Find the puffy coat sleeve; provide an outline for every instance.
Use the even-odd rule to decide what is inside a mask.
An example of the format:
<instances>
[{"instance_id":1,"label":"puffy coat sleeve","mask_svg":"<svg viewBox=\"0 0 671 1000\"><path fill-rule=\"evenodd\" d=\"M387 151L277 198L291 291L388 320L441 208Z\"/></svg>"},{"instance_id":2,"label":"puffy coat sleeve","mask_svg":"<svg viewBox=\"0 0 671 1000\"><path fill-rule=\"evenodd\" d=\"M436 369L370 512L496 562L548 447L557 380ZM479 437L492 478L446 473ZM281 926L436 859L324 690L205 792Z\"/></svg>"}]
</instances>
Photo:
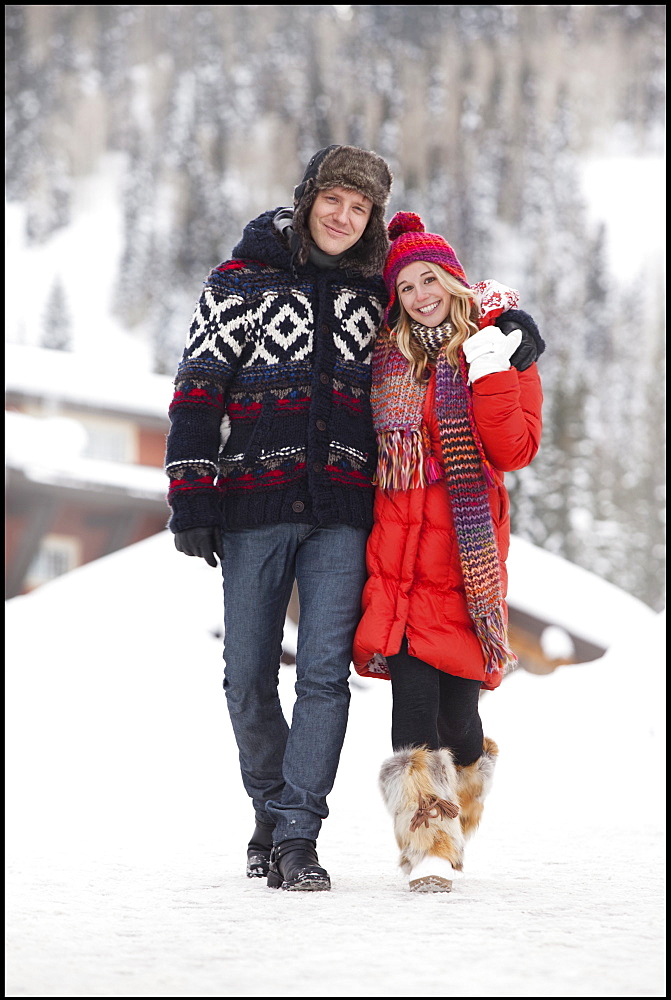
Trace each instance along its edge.
<instances>
[{"instance_id":1,"label":"puffy coat sleeve","mask_svg":"<svg viewBox=\"0 0 671 1000\"><path fill-rule=\"evenodd\" d=\"M476 380L472 385L474 417L487 457L494 467L503 472L517 470L529 465L537 454L541 439L543 393L537 366L534 362L524 372L512 367L508 371L493 373Z\"/></svg>"}]
</instances>

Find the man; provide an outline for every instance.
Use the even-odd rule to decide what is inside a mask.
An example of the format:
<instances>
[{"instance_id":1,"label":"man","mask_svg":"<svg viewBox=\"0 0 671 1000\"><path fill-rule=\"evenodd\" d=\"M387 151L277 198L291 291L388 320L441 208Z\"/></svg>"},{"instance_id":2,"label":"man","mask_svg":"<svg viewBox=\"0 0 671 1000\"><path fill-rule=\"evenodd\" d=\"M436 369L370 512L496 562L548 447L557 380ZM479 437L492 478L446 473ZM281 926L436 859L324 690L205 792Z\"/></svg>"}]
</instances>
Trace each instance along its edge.
<instances>
[{"instance_id":1,"label":"man","mask_svg":"<svg viewBox=\"0 0 671 1000\"><path fill-rule=\"evenodd\" d=\"M352 639L360 616L361 591L365 580L365 546L371 523L376 448L369 403L371 350L387 300L381 275L389 243L384 220L392 179L387 163L376 154L353 146L331 145L315 153L294 193L294 207L267 211L248 224L231 258L208 275L176 377L166 460L175 547L214 566L220 558L224 582L224 689L239 752L242 780L254 806L256 826L248 847L247 875L268 878L268 886L293 890L330 890L329 873L319 865L316 843L336 773L347 724ZM290 727L284 718L277 692L283 627L295 580L299 598L296 698Z\"/></svg>"}]
</instances>

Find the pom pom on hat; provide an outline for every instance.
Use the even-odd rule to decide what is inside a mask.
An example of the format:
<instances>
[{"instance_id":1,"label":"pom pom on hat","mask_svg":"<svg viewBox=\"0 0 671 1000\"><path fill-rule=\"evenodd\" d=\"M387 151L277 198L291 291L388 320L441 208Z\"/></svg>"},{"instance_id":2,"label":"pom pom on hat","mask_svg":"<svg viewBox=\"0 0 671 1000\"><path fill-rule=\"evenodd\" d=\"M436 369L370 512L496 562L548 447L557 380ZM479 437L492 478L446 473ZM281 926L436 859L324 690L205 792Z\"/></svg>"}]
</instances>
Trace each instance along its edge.
<instances>
[{"instance_id":1,"label":"pom pom on hat","mask_svg":"<svg viewBox=\"0 0 671 1000\"><path fill-rule=\"evenodd\" d=\"M389 299L384 318L387 323L391 311L397 301L396 290L396 281L401 270L409 264L418 261L425 261L439 266L450 274L466 288L471 287L454 250L441 235L426 232L422 219L416 214L411 212L397 212L387 227L391 245L383 271L383 276L389 295Z\"/></svg>"},{"instance_id":2,"label":"pom pom on hat","mask_svg":"<svg viewBox=\"0 0 671 1000\"><path fill-rule=\"evenodd\" d=\"M426 232L425 227L421 219L417 214L410 212L397 212L392 219L387 227L390 240L394 241L402 234L408 232Z\"/></svg>"}]
</instances>

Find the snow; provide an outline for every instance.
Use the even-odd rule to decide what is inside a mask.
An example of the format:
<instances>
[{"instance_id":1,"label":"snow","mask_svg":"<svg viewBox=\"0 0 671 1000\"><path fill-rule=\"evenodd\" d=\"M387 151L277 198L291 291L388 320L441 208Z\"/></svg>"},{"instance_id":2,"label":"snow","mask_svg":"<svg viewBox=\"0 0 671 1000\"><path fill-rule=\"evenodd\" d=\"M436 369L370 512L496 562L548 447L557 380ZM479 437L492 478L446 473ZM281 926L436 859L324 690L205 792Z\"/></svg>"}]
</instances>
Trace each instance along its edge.
<instances>
[{"instance_id":1,"label":"snow","mask_svg":"<svg viewBox=\"0 0 671 1000\"><path fill-rule=\"evenodd\" d=\"M218 570L176 552L168 531L91 563L6 604L6 814L7 902L6 995L10 997L343 997L427 995L469 997L664 997L664 618L624 595L619 603L590 576L565 564L551 587L536 575L535 587L551 601L560 585L573 591L574 633L591 612L601 632L610 618L615 639L605 655L593 663L561 667L545 677L517 671L481 700L485 731L499 742L501 756L480 830L467 848L465 874L450 894L412 896L399 871L391 827L377 789L377 772L389 749L390 691L386 681L353 679L350 723L335 788L318 847L334 884L331 893L288 894L244 877L245 847L253 826L221 687L222 590ZM523 545L510 567L512 588L541 570ZM281 694L286 713L291 711L294 669L281 667Z\"/></svg>"},{"instance_id":2,"label":"snow","mask_svg":"<svg viewBox=\"0 0 671 1000\"><path fill-rule=\"evenodd\" d=\"M8 343L5 354L5 391L34 396L53 403L64 403L106 409L113 412L146 415L165 421L174 390L173 377L151 373L147 367L128 364L125 354L113 351L101 361L101 357L78 351L70 352Z\"/></svg>"},{"instance_id":3,"label":"snow","mask_svg":"<svg viewBox=\"0 0 671 1000\"><path fill-rule=\"evenodd\" d=\"M649 617L650 608L639 599L583 568L568 562L559 556L541 548L518 536L513 536L506 565L509 575L508 598L511 605L541 619L551 617L553 624L603 648L608 648L614 637L640 623L643 629ZM552 643L553 632L546 638ZM565 654L556 652L557 657Z\"/></svg>"},{"instance_id":4,"label":"snow","mask_svg":"<svg viewBox=\"0 0 671 1000\"><path fill-rule=\"evenodd\" d=\"M108 153L100 159L100 167L90 175L79 178L73 189L72 221L40 244L29 244L25 234L25 205L11 202L5 204L6 341L36 346L41 340L48 296L57 278L62 282L67 312L70 321L74 351L86 355L102 369L100 361L124 363L124 371L137 367L145 371L151 371L152 361L148 338L140 328L129 334L114 314L113 303L114 287L123 246L123 224L122 193L128 158L123 153Z\"/></svg>"},{"instance_id":5,"label":"snow","mask_svg":"<svg viewBox=\"0 0 671 1000\"><path fill-rule=\"evenodd\" d=\"M33 482L72 487L109 493L114 491L138 497L165 500L167 476L162 468L88 458L81 455L86 442L86 430L80 422L71 417L50 417L40 418L12 411L5 413L6 433L5 467L21 470L25 476Z\"/></svg>"},{"instance_id":6,"label":"snow","mask_svg":"<svg viewBox=\"0 0 671 1000\"><path fill-rule=\"evenodd\" d=\"M148 372L144 367L127 367L113 353L104 365L84 351L68 352L8 343L5 354L6 368L5 382L6 392L20 394L26 399L34 399L31 413L9 411L5 413L6 466L21 470L31 481L103 491L113 491L156 500L166 498L167 482L164 469L126 462L92 459L84 454L88 433L83 423L71 414L88 410L113 416L146 416L162 422L168 430L168 410L174 391L173 378Z\"/></svg>"},{"instance_id":7,"label":"snow","mask_svg":"<svg viewBox=\"0 0 671 1000\"><path fill-rule=\"evenodd\" d=\"M570 635L560 626L551 625L545 628L540 638L540 645L545 656L549 661L562 659L569 660L575 655L575 645Z\"/></svg>"},{"instance_id":8,"label":"snow","mask_svg":"<svg viewBox=\"0 0 671 1000\"><path fill-rule=\"evenodd\" d=\"M645 274L648 282L652 275L662 276L665 257L666 238L665 211L666 165L664 156L611 155L605 156L592 156L582 161L581 181L591 222L605 224L606 248L609 270L620 281L629 283Z\"/></svg>"}]
</instances>

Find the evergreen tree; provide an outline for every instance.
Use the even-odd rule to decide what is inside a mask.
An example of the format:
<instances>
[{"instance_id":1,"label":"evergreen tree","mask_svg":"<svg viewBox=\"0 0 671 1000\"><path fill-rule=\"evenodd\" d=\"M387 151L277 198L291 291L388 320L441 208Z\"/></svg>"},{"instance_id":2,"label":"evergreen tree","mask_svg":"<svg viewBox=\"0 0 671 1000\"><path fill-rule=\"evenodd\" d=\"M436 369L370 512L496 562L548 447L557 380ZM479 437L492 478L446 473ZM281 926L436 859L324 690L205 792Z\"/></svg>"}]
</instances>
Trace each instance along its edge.
<instances>
[{"instance_id":1,"label":"evergreen tree","mask_svg":"<svg viewBox=\"0 0 671 1000\"><path fill-rule=\"evenodd\" d=\"M43 319L43 330L41 340L41 347L64 351L72 349L71 328L71 320L67 304L65 291L60 276L56 276L52 284L48 298Z\"/></svg>"}]
</instances>

